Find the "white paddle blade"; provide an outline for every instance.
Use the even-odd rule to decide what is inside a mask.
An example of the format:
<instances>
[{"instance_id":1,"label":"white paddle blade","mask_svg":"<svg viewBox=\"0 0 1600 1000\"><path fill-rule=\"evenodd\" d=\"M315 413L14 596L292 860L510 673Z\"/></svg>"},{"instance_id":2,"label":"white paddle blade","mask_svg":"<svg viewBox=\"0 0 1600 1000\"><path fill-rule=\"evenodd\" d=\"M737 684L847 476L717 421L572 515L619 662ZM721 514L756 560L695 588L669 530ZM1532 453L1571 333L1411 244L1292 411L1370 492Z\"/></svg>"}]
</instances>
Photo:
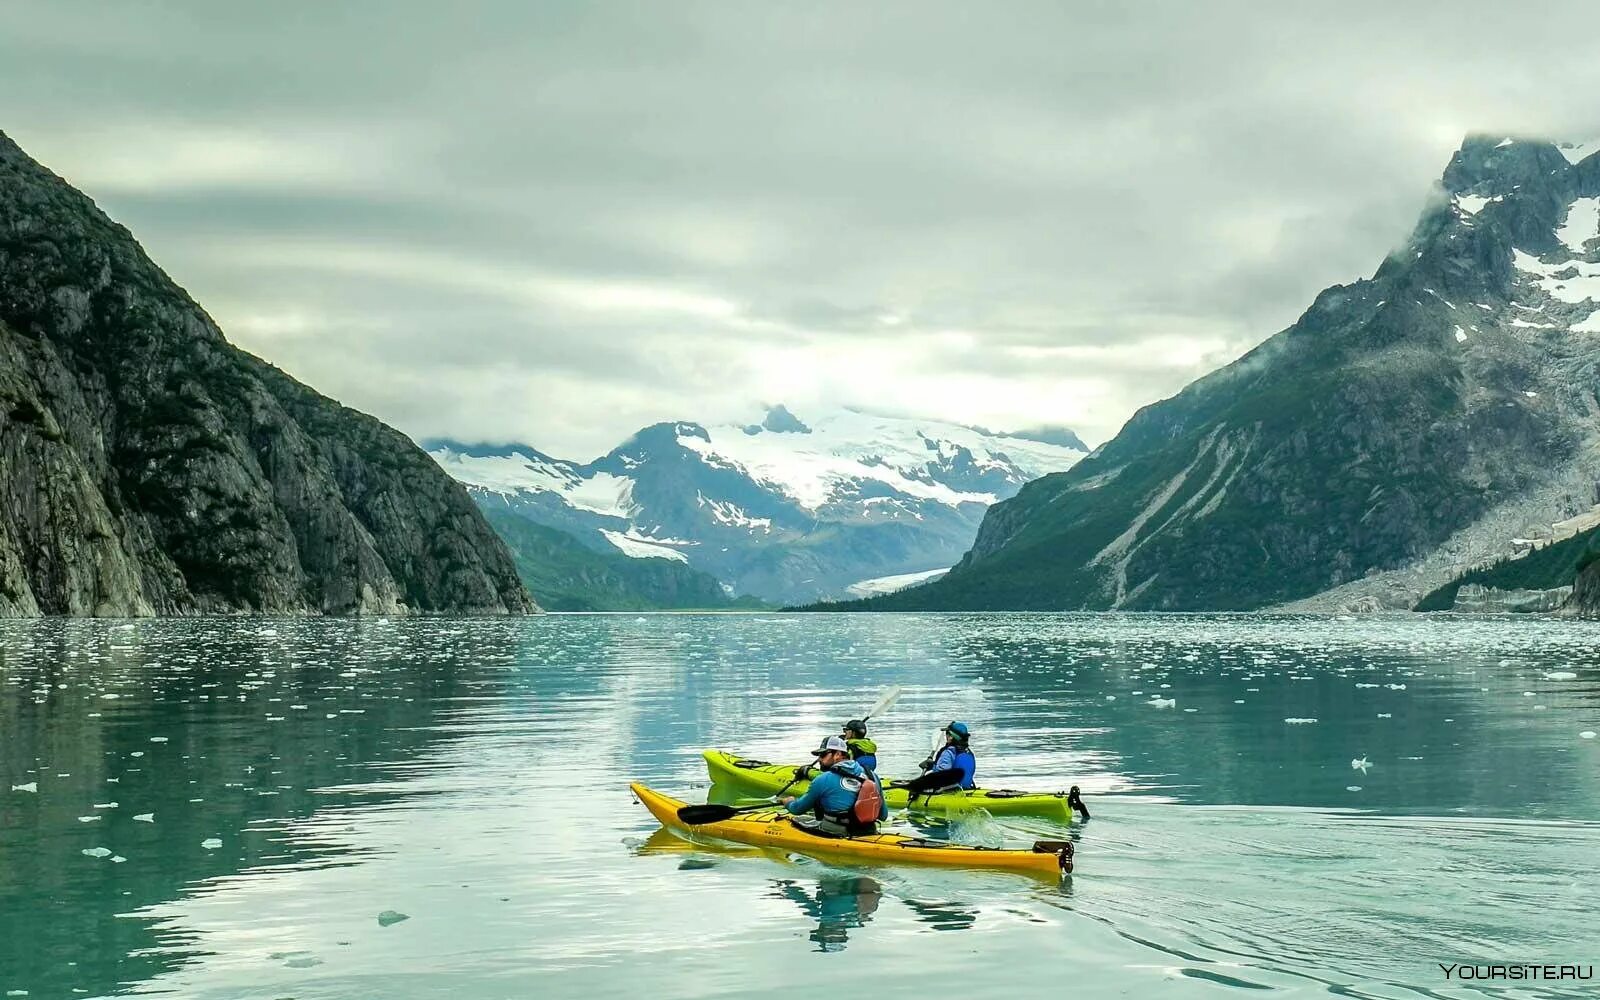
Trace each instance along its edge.
<instances>
[{"instance_id":1,"label":"white paddle blade","mask_svg":"<svg viewBox=\"0 0 1600 1000\"><path fill-rule=\"evenodd\" d=\"M902 686L894 686L886 691L870 709L862 719L878 718L891 707L899 698L902 692Z\"/></svg>"}]
</instances>

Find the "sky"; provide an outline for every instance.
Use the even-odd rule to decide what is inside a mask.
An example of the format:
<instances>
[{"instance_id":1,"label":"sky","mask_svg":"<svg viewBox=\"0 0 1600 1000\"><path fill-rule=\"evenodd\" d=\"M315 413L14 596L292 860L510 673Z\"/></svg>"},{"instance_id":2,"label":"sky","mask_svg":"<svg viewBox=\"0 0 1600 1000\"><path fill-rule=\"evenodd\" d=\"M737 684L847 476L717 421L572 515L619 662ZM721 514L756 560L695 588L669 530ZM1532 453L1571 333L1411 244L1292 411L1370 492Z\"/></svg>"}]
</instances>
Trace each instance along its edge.
<instances>
[{"instance_id":1,"label":"sky","mask_svg":"<svg viewBox=\"0 0 1600 1000\"><path fill-rule=\"evenodd\" d=\"M838 406L1007 429L1061 424L1100 444L1140 406L1168 396L1293 322L1321 288L1368 276L1405 237L1461 137L1473 131L1579 139L1600 135L1600 3L1342 3L753 3L293 2L0 1L0 130L123 222L238 344L346 404L373 413L414 436L529 444L558 457L588 460L652 422L748 420L779 401L799 415Z\"/></svg>"}]
</instances>

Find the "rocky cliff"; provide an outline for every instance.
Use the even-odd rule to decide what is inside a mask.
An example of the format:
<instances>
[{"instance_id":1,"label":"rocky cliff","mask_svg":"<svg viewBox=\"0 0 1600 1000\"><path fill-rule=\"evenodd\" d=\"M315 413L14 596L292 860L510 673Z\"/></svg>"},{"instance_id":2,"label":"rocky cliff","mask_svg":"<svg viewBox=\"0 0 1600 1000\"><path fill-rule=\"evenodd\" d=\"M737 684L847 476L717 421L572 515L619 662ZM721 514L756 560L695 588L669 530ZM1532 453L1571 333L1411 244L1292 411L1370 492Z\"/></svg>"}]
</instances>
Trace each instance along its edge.
<instances>
[{"instance_id":1,"label":"rocky cliff","mask_svg":"<svg viewBox=\"0 0 1600 1000\"><path fill-rule=\"evenodd\" d=\"M1588 508L1600 468L1600 155L1539 141L1474 136L1456 153L1409 239L1364 280L1323 291L1297 322L1239 360L1136 414L1115 438L1068 471L1038 480L989 510L973 548L942 581L870 602L874 608L1165 609L1252 609L1289 602L1347 585L1350 603L1404 608L1517 535Z\"/></svg>"},{"instance_id":2,"label":"rocky cliff","mask_svg":"<svg viewBox=\"0 0 1600 1000\"><path fill-rule=\"evenodd\" d=\"M144 254L132 235L0 134L0 615L135 615L255 612L348 614L425 612L504 613L534 610L505 550L464 491L404 436L369 416L342 407L228 343L207 314Z\"/></svg>"}]
</instances>

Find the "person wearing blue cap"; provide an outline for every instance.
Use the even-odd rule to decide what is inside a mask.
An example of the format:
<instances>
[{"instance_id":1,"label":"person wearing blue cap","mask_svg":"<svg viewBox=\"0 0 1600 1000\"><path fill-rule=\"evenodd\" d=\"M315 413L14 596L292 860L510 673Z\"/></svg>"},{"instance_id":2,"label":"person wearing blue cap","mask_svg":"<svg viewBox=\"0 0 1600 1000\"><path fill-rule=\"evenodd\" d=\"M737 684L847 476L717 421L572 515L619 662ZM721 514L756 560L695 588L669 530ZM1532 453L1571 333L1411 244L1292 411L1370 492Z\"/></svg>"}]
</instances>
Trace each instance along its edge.
<instances>
[{"instance_id":1,"label":"person wearing blue cap","mask_svg":"<svg viewBox=\"0 0 1600 1000\"><path fill-rule=\"evenodd\" d=\"M965 722L953 721L941 730L945 735L945 744L934 756L922 762L923 773L919 777L906 782L904 786L913 800L917 795L953 789L970 789L975 787L975 757L969 747L970 732Z\"/></svg>"}]
</instances>

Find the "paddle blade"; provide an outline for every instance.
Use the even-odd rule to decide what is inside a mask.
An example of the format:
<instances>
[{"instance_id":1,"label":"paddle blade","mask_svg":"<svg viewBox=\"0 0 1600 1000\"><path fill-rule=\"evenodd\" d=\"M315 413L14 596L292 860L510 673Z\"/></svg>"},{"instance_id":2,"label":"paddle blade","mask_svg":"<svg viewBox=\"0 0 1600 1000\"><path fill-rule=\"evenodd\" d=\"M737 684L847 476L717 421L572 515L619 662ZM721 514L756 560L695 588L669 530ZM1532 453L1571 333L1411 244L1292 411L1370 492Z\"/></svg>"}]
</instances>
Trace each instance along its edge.
<instances>
[{"instance_id":1,"label":"paddle blade","mask_svg":"<svg viewBox=\"0 0 1600 1000\"><path fill-rule=\"evenodd\" d=\"M731 806L713 803L689 805L680 808L677 815L680 821L689 825L697 825L723 821L731 818L742 810Z\"/></svg>"},{"instance_id":2,"label":"paddle blade","mask_svg":"<svg viewBox=\"0 0 1600 1000\"><path fill-rule=\"evenodd\" d=\"M863 718L864 720L879 717L891 707L900 697L903 689L899 685L889 688L868 711Z\"/></svg>"}]
</instances>

